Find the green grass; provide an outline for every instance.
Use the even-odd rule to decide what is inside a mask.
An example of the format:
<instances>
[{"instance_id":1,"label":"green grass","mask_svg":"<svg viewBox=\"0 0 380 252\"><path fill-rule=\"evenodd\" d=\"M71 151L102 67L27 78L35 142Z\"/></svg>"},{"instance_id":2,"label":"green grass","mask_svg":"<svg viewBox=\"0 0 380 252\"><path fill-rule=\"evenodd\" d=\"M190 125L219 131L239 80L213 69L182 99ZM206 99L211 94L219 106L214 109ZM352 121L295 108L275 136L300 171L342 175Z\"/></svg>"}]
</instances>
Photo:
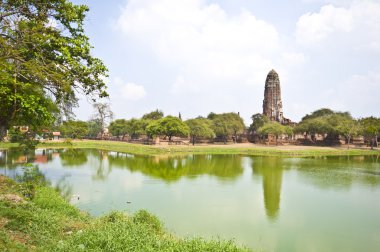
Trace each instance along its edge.
<instances>
[{"instance_id":1,"label":"green grass","mask_svg":"<svg viewBox=\"0 0 380 252\"><path fill-rule=\"evenodd\" d=\"M38 186L33 199L29 200L22 196L23 186L3 176L0 176L0 251L248 251L248 249L240 248L230 241L212 240L206 240L199 238L190 239L178 238L168 233L163 227L161 222L154 216L143 210L129 216L121 212L113 212L98 218L89 216L68 203L53 188L46 186Z\"/></svg>"},{"instance_id":2,"label":"green grass","mask_svg":"<svg viewBox=\"0 0 380 252\"><path fill-rule=\"evenodd\" d=\"M348 150L343 147L341 148L330 148L326 147L314 148L305 146L301 149L293 150L285 150L275 146L262 146L252 145L252 147L241 147L234 145L223 145L219 146L215 145L205 146L151 146L121 142L103 141L96 141L84 140L82 141L73 141L72 143L58 142L42 142L37 146L41 148L66 148L70 147L75 148L93 148L111 151L126 152L124 153L151 155L175 155L198 154L237 154L257 156L270 156L293 157L327 156L365 155L380 155L380 150L374 150L352 149ZM7 143L0 143L0 148L8 148L17 146L18 145Z\"/></svg>"}]
</instances>

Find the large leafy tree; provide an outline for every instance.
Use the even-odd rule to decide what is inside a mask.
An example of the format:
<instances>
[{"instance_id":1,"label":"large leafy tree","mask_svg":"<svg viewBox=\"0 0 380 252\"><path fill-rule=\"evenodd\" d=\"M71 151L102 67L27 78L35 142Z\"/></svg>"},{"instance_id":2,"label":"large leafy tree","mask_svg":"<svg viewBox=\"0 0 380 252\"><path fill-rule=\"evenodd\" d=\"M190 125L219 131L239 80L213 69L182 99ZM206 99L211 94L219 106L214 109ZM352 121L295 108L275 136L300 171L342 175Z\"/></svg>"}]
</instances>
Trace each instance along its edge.
<instances>
[{"instance_id":1,"label":"large leafy tree","mask_svg":"<svg viewBox=\"0 0 380 252\"><path fill-rule=\"evenodd\" d=\"M250 131L253 132L257 132L258 129L264 125L264 124L269 122L269 118L266 116L260 113L259 113L252 115L251 120L252 118L252 122L249 128Z\"/></svg>"},{"instance_id":2,"label":"large leafy tree","mask_svg":"<svg viewBox=\"0 0 380 252\"><path fill-rule=\"evenodd\" d=\"M146 126L146 120L132 118L126 122L126 132L133 138L139 137L140 135L144 134Z\"/></svg>"},{"instance_id":3,"label":"large leafy tree","mask_svg":"<svg viewBox=\"0 0 380 252\"><path fill-rule=\"evenodd\" d=\"M81 139L87 136L88 134L88 123L83 121L79 121L69 120L69 121L62 122L64 123L60 126L60 131L61 131L64 137L72 138L77 139Z\"/></svg>"},{"instance_id":4,"label":"large leafy tree","mask_svg":"<svg viewBox=\"0 0 380 252\"><path fill-rule=\"evenodd\" d=\"M80 92L94 99L107 96L103 79L106 75L107 69L100 60L92 56L90 52L91 48L88 37L84 34L83 23L88 7L83 5L75 5L65 0L0 0L0 7L0 135L2 139L7 128L13 125L27 124L35 129L52 123L59 113L69 114L72 106L77 104L76 94Z\"/></svg>"},{"instance_id":5,"label":"large leafy tree","mask_svg":"<svg viewBox=\"0 0 380 252\"><path fill-rule=\"evenodd\" d=\"M211 126L212 122L208 119L201 118L198 118L194 119L190 119L184 122L188 125L191 139L193 145L195 145L195 141L200 138L211 138L215 137L215 134L211 128Z\"/></svg>"},{"instance_id":6,"label":"large leafy tree","mask_svg":"<svg viewBox=\"0 0 380 252\"><path fill-rule=\"evenodd\" d=\"M332 141L336 140L341 133L342 135L342 122L347 122L353 120L349 112L339 112L333 111L329 109L320 109L313 112L309 115L306 115L302 120L297 126L295 130L300 133L305 133L311 136L312 140L314 140L316 134L324 135L328 140Z\"/></svg>"},{"instance_id":7,"label":"large leafy tree","mask_svg":"<svg viewBox=\"0 0 380 252\"><path fill-rule=\"evenodd\" d=\"M156 109L156 110L143 115L142 119L145 120L158 120L164 117L164 113L160 110Z\"/></svg>"},{"instance_id":8,"label":"large leafy tree","mask_svg":"<svg viewBox=\"0 0 380 252\"><path fill-rule=\"evenodd\" d=\"M227 138L231 136L234 136L236 142L237 138L237 135L243 133L245 128L244 122L242 118L236 113L228 113L218 114L210 113L208 117L210 119L211 117L212 123L212 128L216 135L217 136L223 138L223 139L225 143L227 142Z\"/></svg>"},{"instance_id":9,"label":"large leafy tree","mask_svg":"<svg viewBox=\"0 0 380 252\"><path fill-rule=\"evenodd\" d=\"M187 125L177 117L169 116L164 117L158 120L153 120L146 128L148 135L152 136L155 135L164 135L168 137L169 141L171 141L173 136L188 136L189 132L189 129Z\"/></svg>"},{"instance_id":10,"label":"large leafy tree","mask_svg":"<svg viewBox=\"0 0 380 252\"><path fill-rule=\"evenodd\" d=\"M365 138L367 138L370 142L371 148L372 150L374 146L378 146L378 142L377 141L378 137L380 134L380 118L372 117L369 117L359 120L359 122L361 126L361 132Z\"/></svg>"},{"instance_id":11,"label":"large leafy tree","mask_svg":"<svg viewBox=\"0 0 380 252\"><path fill-rule=\"evenodd\" d=\"M124 119L118 119L113 121L112 121L109 126L109 132L114 136L118 136L116 137L123 136L126 134L127 134L127 121Z\"/></svg>"},{"instance_id":12,"label":"large leafy tree","mask_svg":"<svg viewBox=\"0 0 380 252\"><path fill-rule=\"evenodd\" d=\"M278 145L278 138L279 136L284 134L288 135L292 135L293 131L293 129L289 126L285 126L280 124L280 123L273 121L266 123L261 127L257 130L260 134L269 135L275 135L276 145Z\"/></svg>"}]
</instances>

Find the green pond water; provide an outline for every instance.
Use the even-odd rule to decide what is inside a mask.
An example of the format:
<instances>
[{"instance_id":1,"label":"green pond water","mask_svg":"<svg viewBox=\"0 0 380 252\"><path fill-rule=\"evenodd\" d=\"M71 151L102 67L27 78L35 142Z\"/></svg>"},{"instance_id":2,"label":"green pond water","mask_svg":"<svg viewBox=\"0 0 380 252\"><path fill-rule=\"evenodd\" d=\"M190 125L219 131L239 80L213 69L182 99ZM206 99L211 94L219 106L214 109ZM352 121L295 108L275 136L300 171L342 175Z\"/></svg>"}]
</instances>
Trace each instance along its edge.
<instances>
[{"instance_id":1,"label":"green pond water","mask_svg":"<svg viewBox=\"0 0 380 252\"><path fill-rule=\"evenodd\" d=\"M152 157L97 150L81 150L38 150L33 154L24 156L12 151L0 151L0 173L14 178L21 171L20 167L26 162L35 162L53 186L59 187L64 195L72 204L94 215L100 215L115 209L131 213L141 209L146 209L160 218L168 230L182 237L196 236L233 239L239 244L262 251L380 251L380 156L303 158L253 157L237 155L192 155L176 157Z\"/></svg>"}]
</instances>

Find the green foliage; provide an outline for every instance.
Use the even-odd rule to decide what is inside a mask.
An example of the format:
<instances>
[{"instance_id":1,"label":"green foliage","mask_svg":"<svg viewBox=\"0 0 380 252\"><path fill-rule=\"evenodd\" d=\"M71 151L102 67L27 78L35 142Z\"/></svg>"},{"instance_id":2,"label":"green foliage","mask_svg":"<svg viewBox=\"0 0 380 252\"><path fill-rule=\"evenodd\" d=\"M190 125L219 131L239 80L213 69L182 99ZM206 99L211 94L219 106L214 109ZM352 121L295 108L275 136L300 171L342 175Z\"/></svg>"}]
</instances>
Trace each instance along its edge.
<instances>
[{"instance_id":1,"label":"green foliage","mask_svg":"<svg viewBox=\"0 0 380 252\"><path fill-rule=\"evenodd\" d=\"M102 126L101 122L97 119L92 119L87 122L88 124L88 137L92 138L96 138L98 135L102 130Z\"/></svg>"},{"instance_id":2,"label":"green foliage","mask_svg":"<svg viewBox=\"0 0 380 252\"><path fill-rule=\"evenodd\" d=\"M351 118L351 116L349 112L340 112L334 111L330 109L326 108L321 108L311 113L310 115L308 114L302 118L302 121L309 119L312 119L316 118L321 117L332 115L340 115L344 117Z\"/></svg>"},{"instance_id":3,"label":"green foliage","mask_svg":"<svg viewBox=\"0 0 380 252\"><path fill-rule=\"evenodd\" d=\"M126 122L126 132L133 138L137 137L140 135L144 134L148 123L146 120L142 119L137 119L133 118L127 121Z\"/></svg>"},{"instance_id":4,"label":"green foliage","mask_svg":"<svg viewBox=\"0 0 380 252\"><path fill-rule=\"evenodd\" d=\"M209 119L212 118L212 128L216 135L216 136L221 137L223 138L226 143L228 137L233 136L234 136L236 141L237 135L238 134L240 134L244 132L245 127L243 119L236 113L228 113L218 114L210 113L208 117Z\"/></svg>"},{"instance_id":5,"label":"green foliage","mask_svg":"<svg viewBox=\"0 0 380 252\"><path fill-rule=\"evenodd\" d=\"M342 122L348 122L353 120L351 116L348 112L339 112L333 111L329 109L321 109L314 112L310 115L305 116L300 123L296 127L295 131L301 133L305 133L312 135L312 136L316 134L327 135L331 138L337 138L340 133L342 129Z\"/></svg>"},{"instance_id":6,"label":"green foliage","mask_svg":"<svg viewBox=\"0 0 380 252\"><path fill-rule=\"evenodd\" d=\"M85 95L89 95L93 98L109 96L105 91L106 87L102 77L106 75L107 69L100 60L91 56L89 40L84 34L83 23L89 7L82 5L75 5L65 0L38 1L34 0L27 1L15 0L14 1L0 1L0 80L0 139L4 134L6 129L14 125L28 125L34 131L52 124L58 113L70 114L71 108L77 104L75 91L82 91Z\"/></svg>"},{"instance_id":7,"label":"green foliage","mask_svg":"<svg viewBox=\"0 0 380 252\"><path fill-rule=\"evenodd\" d=\"M293 129L289 126L285 126L275 121L271 121L267 123L266 123L261 127L258 130L259 133L264 135L268 135L270 134L275 136L276 138L276 143L277 145L277 140L279 136L284 134L288 135L292 135L293 133Z\"/></svg>"},{"instance_id":8,"label":"green foliage","mask_svg":"<svg viewBox=\"0 0 380 252\"><path fill-rule=\"evenodd\" d=\"M127 121L124 119L118 119L110 123L109 128L108 126L109 131L113 136L117 136L118 137L122 135L122 136L126 134L127 132Z\"/></svg>"},{"instance_id":9,"label":"green foliage","mask_svg":"<svg viewBox=\"0 0 380 252\"><path fill-rule=\"evenodd\" d=\"M377 141L378 137L380 134L380 118L372 117L369 117L359 120L359 122L361 126L361 134L363 134L363 136L370 140L372 150L375 145L378 145Z\"/></svg>"},{"instance_id":10,"label":"green foliage","mask_svg":"<svg viewBox=\"0 0 380 252\"><path fill-rule=\"evenodd\" d=\"M88 123L83 121L79 121L68 120L70 121L66 121L60 126L60 130L64 137L66 138L81 139L87 136L88 134Z\"/></svg>"},{"instance_id":11,"label":"green foliage","mask_svg":"<svg viewBox=\"0 0 380 252\"><path fill-rule=\"evenodd\" d=\"M341 118L343 119L338 122L337 129L338 133L346 138L347 142L347 147L349 148L350 141L352 137L356 136L360 133L361 129L361 126L358 121L348 118Z\"/></svg>"},{"instance_id":12,"label":"green foliage","mask_svg":"<svg viewBox=\"0 0 380 252\"><path fill-rule=\"evenodd\" d=\"M253 132L257 131L258 129L264 125L264 124L269 122L269 118L266 116L260 113L259 113L252 115L251 120L252 118L252 122L249 128L250 131Z\"/></svg>"},{"instance_id":13,"label":"green foliage","mask_svg":"<svg viewBox=\"0 0 380 252\"><path fill-rule=\"evenodd\" d=\"M32 164L27 164L21 169L23 169L23 173L22 174L17 176L17 181L22 183L21 184L21 192L25 198L33 199L35 195L35 192L37 187L46 185L47 183L45 176L39 171L38 167Z\"/></svg>"},{"instance_id":14,"label":"green foliage","mask_svg":"<svg viewBox=\"0 0 380 252\"><path fill-rule=\"evenodd\" d=\"M179 118L171 116L167 116L158 120L154 120L149 123L146 129L148 135L152 136L155 135L164 135L168 137L170 142L173 136L187 136L189 133L189 127L182 121Z\"/></svg>"},{"instance_id":15,"label":"green foliage","mask_svg":"<svg viewBox=\"0 0 380 252\"><path fill-rule=\"evenodd\" d=\"M195 144L195 140L199 138L214 138L215 134L211 128L212 123L211 120L202 118L197 118L199 119L190 119L185 122L188 125L189 129L190 136L192 139L192 143Z\"/></svg>"},{"instance_id":16,"label":"green foliage","mask_svg":"<svg viewBox=\"0 0 380 252\"><path fill-rule=\"evenodd\" d=\"M35 149L39 142L39 141L34 139L32 133L26 132L22 133L18 127L13 127L9 130L8 134L10 139L10 142L15 143L19 143L19 147L23 152L27 152Z\"/></svg>"},{"instance_id":17,"label":"green foliage","mask_svg":"<svg viewBox=\"0 0 380 252\"><path fill-rule=\"evenodd\" d=\"M283 134L287 134L291 135L292 134L292 130L291 127L282 125L279 123L274 121L270 121L258 129L258 132L265 135L270 134L274 135L277 137Z\"/></svg>"},{"instance_id":18,"label":"green foliage","mask_svg":"<svg viewBox=\"0 0 380 252\"><path fill-rule=\"evenodd\" d=\"M151 112L143 115L142 119L145 120L158 120L164 117L164 113L162 111L157 109L157 110Z\"/></svg>"},{"instance_id":19,"label":"green foliage","mask_svg":"<svg viewBox=\"0 0 380 252\"><path fill-rule=\"evenodd\" d=\"M141 225L145 225L149 228L150 228L156 232L161 232L163 229L162 224L159 219L155 216L149 213L145 210L139 210L133 217L133 222L136 224Z\"/></svg>"}]
</instances>

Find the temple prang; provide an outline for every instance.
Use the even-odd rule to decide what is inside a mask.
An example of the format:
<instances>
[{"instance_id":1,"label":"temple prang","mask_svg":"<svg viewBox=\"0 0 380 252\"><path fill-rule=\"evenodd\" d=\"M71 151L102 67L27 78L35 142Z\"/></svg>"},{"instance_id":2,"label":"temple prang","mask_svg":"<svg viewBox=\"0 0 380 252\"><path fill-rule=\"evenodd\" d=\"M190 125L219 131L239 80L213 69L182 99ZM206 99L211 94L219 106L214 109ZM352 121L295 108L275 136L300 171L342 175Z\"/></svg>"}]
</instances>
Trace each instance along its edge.
<instances>
[{"instance_id":1,"label":"temple prang","mask_svg":"<svg viewBox=\"0 0 380 252\"><path fill-rule=\"evenodd\" d=\"M280 82L279 76L276 71L272 69L268 74L266 79L265 86L263 105L263 115L267 116L271 121L276 121L282 124L288 124L292 121L286 118L284 118L283 111L281 95L281 91Z\"/></svg>"}]
</instances>

